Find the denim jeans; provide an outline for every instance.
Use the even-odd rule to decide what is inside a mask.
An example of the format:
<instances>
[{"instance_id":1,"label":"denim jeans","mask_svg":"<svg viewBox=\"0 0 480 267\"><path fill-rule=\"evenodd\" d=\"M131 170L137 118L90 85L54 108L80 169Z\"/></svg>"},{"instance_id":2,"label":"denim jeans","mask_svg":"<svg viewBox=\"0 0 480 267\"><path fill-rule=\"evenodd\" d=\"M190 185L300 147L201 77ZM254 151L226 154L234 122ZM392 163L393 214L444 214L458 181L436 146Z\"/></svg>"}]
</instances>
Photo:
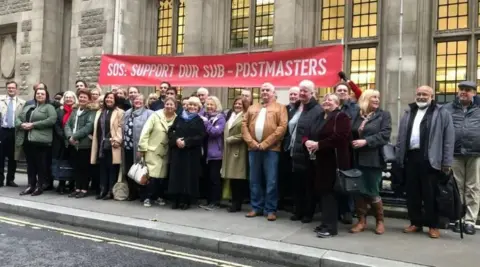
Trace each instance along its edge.
<instances>
[{"instance_id":1,"label":"denim jeans","mask_svg":"<svg viewBox=\"0 0 480 267\"><path fill-rule=\"evenodd\" d=\"M267 213L272 213L277 211L278 193L277 185L278 177L278 172L279 152L273 151L250 151L249 154L250 176L251 204L253 210L258 213L264 212ZM265 191L263 184L267 185ZM265 176L265 182L262 180Z\"/></svg>"}]
</instances>

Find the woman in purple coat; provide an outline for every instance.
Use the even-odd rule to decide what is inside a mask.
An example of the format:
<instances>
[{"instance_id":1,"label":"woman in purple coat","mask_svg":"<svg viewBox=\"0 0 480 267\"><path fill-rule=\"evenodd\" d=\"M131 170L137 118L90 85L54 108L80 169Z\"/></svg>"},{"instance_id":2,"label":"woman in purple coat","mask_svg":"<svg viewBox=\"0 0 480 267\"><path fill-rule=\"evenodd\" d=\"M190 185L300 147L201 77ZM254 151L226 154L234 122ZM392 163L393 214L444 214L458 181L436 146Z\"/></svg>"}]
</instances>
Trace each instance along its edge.
<instances>
[{"instance_id":1,"label":"woman in purple coat","mask_svg":"<svg viewBox=\"0 0 480 267\"><path fill-rule=\"evenodd\" d=\"M218 209L221 198L221 192L222 188L221 183L221 171L223 152L223 134L226 121L223 113L221 104L218 98L214 96L209 96L205 102L206 110L205 117L202 117L206 129L207 137L206 153L207 168L210 187L209 185L208 205L200 205L200 207L209 210L213 210Z\"/></svg>"}]
</instances>

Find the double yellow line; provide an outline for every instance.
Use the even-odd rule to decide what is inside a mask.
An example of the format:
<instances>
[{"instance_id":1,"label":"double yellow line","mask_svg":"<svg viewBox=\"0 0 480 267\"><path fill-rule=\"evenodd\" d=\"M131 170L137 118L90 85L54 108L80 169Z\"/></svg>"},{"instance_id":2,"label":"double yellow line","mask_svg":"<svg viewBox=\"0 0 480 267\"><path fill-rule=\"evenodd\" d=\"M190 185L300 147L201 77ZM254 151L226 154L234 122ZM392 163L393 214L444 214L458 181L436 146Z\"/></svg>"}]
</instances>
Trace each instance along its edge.
<instances>
[{"instance_id":1,"label":"double yellow line","mask_svg":"<svg viewBox=\"0 0 480 267\"><path fill-rule=\"evenodd\" d=\"M252 267L250 266L216 259L208 257L202 256L166 249L145 245L137 243L119 240L101 236L89 234L56 227L46 225L38 224L6 217L0 216L0 223L5 223L11 225L23 227L30 227L33 229L46 229L58 232L66 236L97 242L106 242L106 243L123 247L146 252L182 259L206 264L221 267Z\"/></svg>"}]
</instances>

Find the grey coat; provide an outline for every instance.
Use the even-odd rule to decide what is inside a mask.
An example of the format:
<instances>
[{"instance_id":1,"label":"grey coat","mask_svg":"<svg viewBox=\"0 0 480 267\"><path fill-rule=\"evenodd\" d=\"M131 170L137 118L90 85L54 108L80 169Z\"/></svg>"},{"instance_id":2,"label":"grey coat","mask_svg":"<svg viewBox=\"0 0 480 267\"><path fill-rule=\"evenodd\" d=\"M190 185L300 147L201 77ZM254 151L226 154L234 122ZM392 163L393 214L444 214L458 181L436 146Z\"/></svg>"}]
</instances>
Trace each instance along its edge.
<instances>
[{"instance_id":1,"label":"grey coat","mask_svg":"<svg viewBox=\"0 0 480 267\"><path fill-rule=\"evenodd\" d=\"M379 168L385 168L385 163L381 151L383 146L389 143L392 129L391 116L389 112L378 109L366 123L361 136L358 136L358 130L363 120L361 119L360 112L353 117L357 118L353 122L352 128L354 139L365 139L367 142L366 146L354 150L356 162L355 161L356 166Z\"/></svg>"},{"instance_id":2,"label":"grey coat","mask_svg":"<svg viewBox=\"0 0 480 267\"><path fill-rule=\"evenodd\" d=\"M455 155L470 156L480 156L480 108L477 103L474 103L464 111L462 105L456 100L445 105L444 104L445 109L449 111L452 116L453 123L455 130L455 146L454 153Z\"/></svg>"},{"instance_id":3,"label":"grey coat","mask_svg":"<svg viewBox=\"0 0 480 267\"><path fill-rule=\"evenodd\" d=\"M451 167L453 162L453 157L455 137L454 128L451 115L443 106L436 104L432 117L431 125L429 131L428 156L429 162L432 167L437 170L441 170L442 167ZM396 152L397 162L401 168L404 166L405 156L408 149L407 144L408 127L412 106L417 104L411 104L409 109L406 110L399 124L398 137L397 136Z\"/></svg>"},{"instance_id":4,"label":"grey coat","mask_svg":"<svg viewBox=\"0 0 480 267\"><path fill-rule=\"evenodd\" d=\"M134 154L135 156L138 149L138 145L140 137L143 127L150 116L150 115L154 113L154 111L144 108L143 107L139 115L135 116L133 120L133 138L134 150ZM133 109L134 108L130 108L130 109L126 111L124 117L123 116L124 121L123 126L124 136L123 134L125 140L125 133L128 129L128 118L132 115Z\"/></svg>"}]
</instances>

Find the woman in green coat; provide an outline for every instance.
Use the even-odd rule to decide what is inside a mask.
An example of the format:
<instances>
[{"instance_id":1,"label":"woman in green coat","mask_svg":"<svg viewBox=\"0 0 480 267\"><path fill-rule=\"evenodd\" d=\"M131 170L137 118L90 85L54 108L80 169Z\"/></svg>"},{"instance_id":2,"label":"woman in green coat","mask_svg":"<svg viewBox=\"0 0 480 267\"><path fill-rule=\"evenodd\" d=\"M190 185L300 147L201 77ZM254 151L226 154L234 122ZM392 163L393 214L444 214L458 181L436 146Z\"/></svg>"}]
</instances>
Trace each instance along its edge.
<instances>
[{"instance_id":1,"label":"woman in green coat","mask_svg":"<svg viewBox=\"0 0 480 267\"><path fill-rule=\"evenodd\" d=\"M18 130L16 137L16 146L23 146L27 163L28 188L21 192L20 195L25 195L30 194L36 196L43 193L42 185L44 184L47 177L47 172L48 158L52 143L53 135L53 128L57 118L57 114L54 107L49 102L49 95L47 89L40 88L35 90L34 104L25 106L21 113L16 120L16 127Z\"/></svg>"},{"instance_id":2,"label":"woman in green coat","mask_svg":"<svg viewBox=\"0 0 480 267\"><path fill-rule=\"evenodd\" d=\"M231 115L230 115L224 129L224 150L222 162L221 174L222 178L229 180L232 194L232 204L228 211L231 212L236 212L241 210L241 205L246 193L247 185L247 170L248 150L247 145L243 140L241 131L243 116L247 110L249 105L248 101L238 96L234 101Z\"/></svg>"}]
</instances>

